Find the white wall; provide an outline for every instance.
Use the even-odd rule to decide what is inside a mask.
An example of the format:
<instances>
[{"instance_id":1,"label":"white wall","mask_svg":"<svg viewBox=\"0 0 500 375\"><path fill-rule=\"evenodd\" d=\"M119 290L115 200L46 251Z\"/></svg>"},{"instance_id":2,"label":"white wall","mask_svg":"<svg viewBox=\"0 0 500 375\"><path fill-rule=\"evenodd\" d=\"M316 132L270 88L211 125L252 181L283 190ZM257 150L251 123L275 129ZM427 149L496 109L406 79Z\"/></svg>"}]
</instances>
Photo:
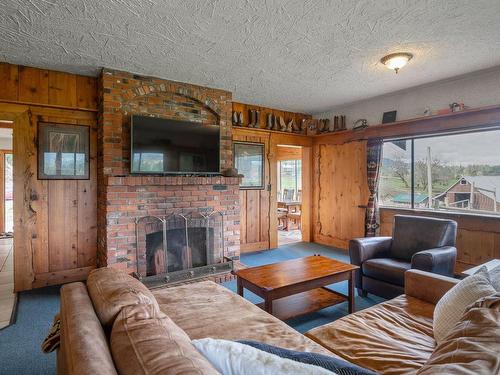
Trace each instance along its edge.
<instances>
[{"instance_id":1,"label":"white wall","mask_svg":"<svg viewBox=\"0 0 500 375\"><path fill-rule=\"evenodd\" d=\"M353 122L363 117L368 120L369 125L381 124L383 112L397 110L397 120L403 120L422 116L426 106L435 112L439 109L447 108L450 103L461 102L470 107L480 107L500 104L500 67L491 69L411 88L385 95L333 108L327 112L314 115L315 118L328 118L333 119L333 115L345 115L348 128L352 127Z\"/></svg>"}]
</instances>

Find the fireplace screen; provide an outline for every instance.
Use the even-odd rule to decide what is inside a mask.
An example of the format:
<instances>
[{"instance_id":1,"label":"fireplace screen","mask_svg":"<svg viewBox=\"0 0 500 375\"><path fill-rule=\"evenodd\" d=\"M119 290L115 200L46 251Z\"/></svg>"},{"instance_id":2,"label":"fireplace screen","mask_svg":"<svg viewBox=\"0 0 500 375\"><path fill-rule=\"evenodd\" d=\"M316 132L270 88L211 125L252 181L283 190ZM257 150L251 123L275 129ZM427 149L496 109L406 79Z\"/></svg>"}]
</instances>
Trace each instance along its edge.
<instances>
[{"instance_id":1,"label":"fireplace screen","mask_svg":"<svg viewBox=\"0 0 500 375\"><path fill-rule=\"evenodd\" d=\"M208 213L177 213L164 217L150 216L142 217L136 221L137 253L137 274L140 279L146 282L157 283L167 283L191 279L221 272L227 272L227 267L232 267L232 263L224 258L224 249L223 216L220 212L215 211Z\"/></svg>"}]
</instances>

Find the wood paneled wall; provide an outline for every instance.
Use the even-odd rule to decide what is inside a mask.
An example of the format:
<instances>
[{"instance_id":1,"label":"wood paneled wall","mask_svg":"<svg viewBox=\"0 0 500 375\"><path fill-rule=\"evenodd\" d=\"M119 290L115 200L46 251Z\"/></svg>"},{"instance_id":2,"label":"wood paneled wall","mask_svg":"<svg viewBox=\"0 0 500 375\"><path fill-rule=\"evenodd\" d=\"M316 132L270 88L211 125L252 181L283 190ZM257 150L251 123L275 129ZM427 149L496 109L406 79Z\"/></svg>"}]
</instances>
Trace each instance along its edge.
<instances>
[{"instance_id":1,"label":"wood paneled wall","mask_svg":"<svg viewBox=\"0 0 500 375\"><path fill-rule=\"evenodd\" d=\"M355 142L339 145L316 145L313 149L314 170L313 185L313 240L315 242L346 249L350 239L364 236L364 221L365 209L360 207L366 205L369 194L366 173L366 142L362 142Z\"/></svg>"},{"instance_id":2,"label":"wood paneled wall","mask_svg":"<svg viewBox=\"0 0 500 375\"><path fill-rule=\"evenodd\" d=\"M456 274L462 271L495 258L500 258L500 218L469 215L452 214L440 212L430 212L383 208L380 211L380 234L384 236L391 236L394 215L400 214L424 216L455 220L458 224L457 243L457 263L455 268Z\"/></svg>"},{"instance_id":3,"label":"wood paneled wall","mask_svg":"<svg viewBox=\"0 0 500 375\"><path fill-rule=\"evenodd\" d=\"M96 123L97 101L96 79L59 72L0 63L0 118L15 121L13 126L14 162L14 260L15 290L19 291L49 285L85 279L88 273L96 264L97 234L97 196L96 192L97 132ZM38 180L37 175L37 130L39 121L90 126L90 180Z\"/></svg>"},{"instance_id":4,"label":"wood paneled wall","mask_svg":"<svg viewBox=\"0 0 500 375\"><path fill-rule=\"evenodd\" d=\"M302 148L292 147L282 146L278 146L276 152L276 159L277 161L288 160L298 160L302 159Z\"/></svg>"}]
</instances>

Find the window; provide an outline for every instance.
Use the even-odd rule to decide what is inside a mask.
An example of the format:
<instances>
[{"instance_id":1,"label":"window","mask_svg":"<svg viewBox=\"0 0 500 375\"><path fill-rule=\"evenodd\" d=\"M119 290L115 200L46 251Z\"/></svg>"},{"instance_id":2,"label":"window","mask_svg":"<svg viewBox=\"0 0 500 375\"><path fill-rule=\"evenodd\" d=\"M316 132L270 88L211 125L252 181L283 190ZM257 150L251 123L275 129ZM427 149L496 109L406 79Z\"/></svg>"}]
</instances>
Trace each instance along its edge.
<instances>
[{"instance_id":1,"label":"window","mask_svg":"<svg viewBox=\"0 0 500 375\"><path fill-rule=\"evenodd\" d=\"M467 211L500 215L500 152L497 147L500 143L500 130L433 136L410 139L385 141L383 148L383 155L379 185L379 203L385 206L411 208L422 208L453 211Z\"/></svg>"},{"instance_id":2,"label":"window","mask_svg":"<svg viewBox=\"0 0 500 375\"><path fill-rule=\"evenodd\" d=\"M279 162L278 185L278 190L281 196L280 198L284 200L300 200L299 192L302 188L301 167L301 159L297 160L284 160ZM285 190L291 193L292 197L285 197L284 194Z\"/></svg>"}]
</instances>

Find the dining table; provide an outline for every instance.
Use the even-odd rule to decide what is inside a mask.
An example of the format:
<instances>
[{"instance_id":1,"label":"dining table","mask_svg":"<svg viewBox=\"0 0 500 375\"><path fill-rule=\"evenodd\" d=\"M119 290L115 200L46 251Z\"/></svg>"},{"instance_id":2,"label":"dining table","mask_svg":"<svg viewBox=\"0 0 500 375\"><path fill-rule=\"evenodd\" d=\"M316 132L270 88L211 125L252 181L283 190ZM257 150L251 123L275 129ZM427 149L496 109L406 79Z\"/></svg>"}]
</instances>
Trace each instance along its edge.
<instances>
[{"instance_id":1,"label":"dining table","mask_svg":"<svg viewBox=\"0 0 500 375\"><path fill-rule=\"evenodd\" d=\"M288 213L300 212L301 210L301 201L287 200L282 200L277 202L277 206L278 210L281 209ZM286 231L290 230L289 225L289 221L288 217L285 216L284 221L284 225L282 229Z\"/></svg>"},{"instance_id":2,"label":"dining table","mask_svg":"<svg viewBox=\"0 0 500 375\"><path fill-rule=\"evenodd\" d=\"M289 212L293 212L300 211L301 209L301 201L287 200L285 201L278 201L277 204L278 209L280 208L285 209Z\"/></svg>"}]
</instances>

